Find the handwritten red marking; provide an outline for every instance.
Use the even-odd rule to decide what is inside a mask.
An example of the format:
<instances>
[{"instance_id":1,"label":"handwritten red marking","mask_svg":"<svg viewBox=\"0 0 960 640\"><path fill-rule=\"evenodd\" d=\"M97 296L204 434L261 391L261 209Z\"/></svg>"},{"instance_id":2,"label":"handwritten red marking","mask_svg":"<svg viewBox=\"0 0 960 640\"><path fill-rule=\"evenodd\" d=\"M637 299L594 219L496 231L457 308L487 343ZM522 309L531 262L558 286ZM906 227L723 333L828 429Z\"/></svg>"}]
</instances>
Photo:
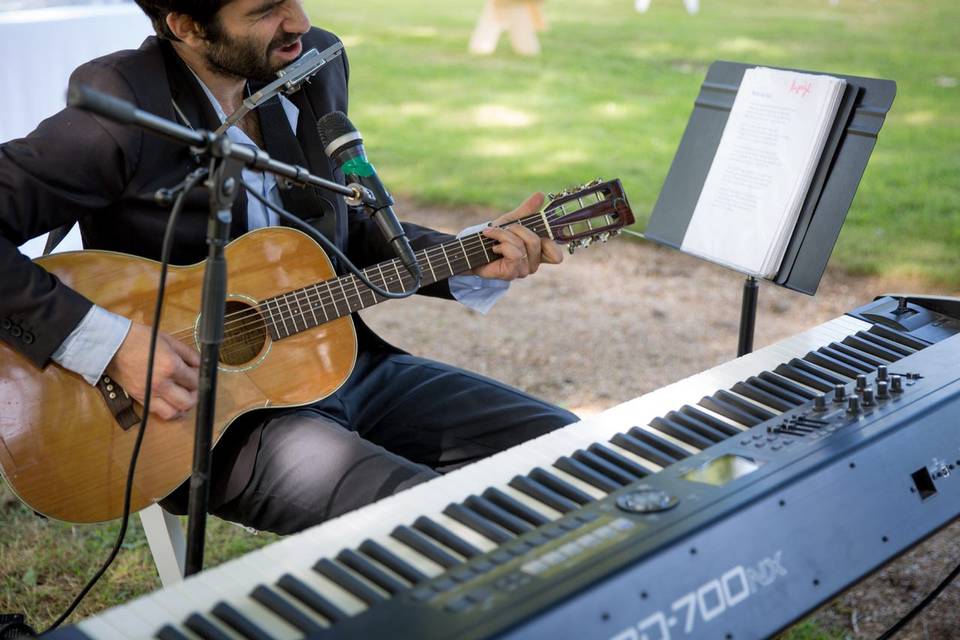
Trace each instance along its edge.
<instances>
[{"instance_id":1,"label":"handwritten red marking","mask_svg":"<svg viewBox=\"0 0 960 640\"><path fill-rule=\"evenodd\" d=\"M799 82L795 81L791 81L791 85L789 90L791 93L795 93L805 97L811 92L812 88L812 83L808 81L808 82Z\"/></svg>"}]
</instances>

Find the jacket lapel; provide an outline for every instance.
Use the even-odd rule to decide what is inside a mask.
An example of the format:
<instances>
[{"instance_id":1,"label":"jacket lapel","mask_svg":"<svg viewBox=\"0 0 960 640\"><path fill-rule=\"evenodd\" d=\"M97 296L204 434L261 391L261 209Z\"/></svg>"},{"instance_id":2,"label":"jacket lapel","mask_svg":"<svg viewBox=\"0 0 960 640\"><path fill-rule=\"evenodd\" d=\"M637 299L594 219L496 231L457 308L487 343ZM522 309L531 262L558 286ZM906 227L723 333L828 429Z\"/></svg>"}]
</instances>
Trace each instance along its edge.
<instances>
[{"instance_id":1,"label":"jacket lapel","mask_svg":"<svg viewBox=\"0 0 960 640\"><path fill-rule=\"evenodd\" d=\"M177 119L180 124L196 129L206 129L212 131L219 127L220 121L212 104L193 73L176 53L169 42L161 40L160 44L162 49L167 70L172 99L175 105L174 110L179 109ZM234 238L246 232L248 228L247 213L247 196L245 190L240 189L232 207L233 223L231 227L231 237ZM186 122L181 121L185 118Z\"/></svg>"}]
</instances>

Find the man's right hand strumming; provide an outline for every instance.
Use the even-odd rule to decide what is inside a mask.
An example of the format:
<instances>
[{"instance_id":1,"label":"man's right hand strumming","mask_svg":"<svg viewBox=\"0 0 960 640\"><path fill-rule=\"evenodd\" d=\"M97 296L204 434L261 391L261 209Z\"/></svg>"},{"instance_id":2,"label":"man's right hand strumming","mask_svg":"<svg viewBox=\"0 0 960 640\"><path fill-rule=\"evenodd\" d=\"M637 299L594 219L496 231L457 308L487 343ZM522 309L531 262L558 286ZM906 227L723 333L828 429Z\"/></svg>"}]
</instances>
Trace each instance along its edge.
<instances>
[{"instance_id":1,"label":"man's right hand strumming","mask_svg":"<svg viewBox=\"0 0 960 640\"><path fill-rule=\"evenodd\" d=\"M152 384L151 412L164 420L178 419L195 406L197 401L199 354L192 346L185 345L164 332L160 332L157 343ZM133 323L126 337L105 371L108 376L120 383L127 393L142 404L146 393L145 387L151 330L149 326Z\"/></svg>"}]
</instances>

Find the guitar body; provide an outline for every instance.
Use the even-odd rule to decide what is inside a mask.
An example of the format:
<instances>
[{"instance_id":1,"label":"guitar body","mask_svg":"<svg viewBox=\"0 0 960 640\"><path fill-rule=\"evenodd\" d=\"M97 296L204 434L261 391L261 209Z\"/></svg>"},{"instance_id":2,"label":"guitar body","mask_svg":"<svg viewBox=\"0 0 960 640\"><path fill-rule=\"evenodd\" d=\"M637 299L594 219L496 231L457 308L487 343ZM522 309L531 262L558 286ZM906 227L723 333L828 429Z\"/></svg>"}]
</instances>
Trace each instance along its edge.
<instances>
[{"instance_id":1,"label":"guitar body","mask_svg":"<svg viewBox=\"0 0 960 640\"><path fill-rule=\"evenodd\" d=\"M139 426L124 429L108 407L105 388L92 388L81 377L54 364L40 370L5 344L0 342L0 470L13 491L36 512L59 520L81 523L100 522L122 516L125 483ZM230 313L252 314L259 300L336 277L331 264L321 247L299 230L273 227L250 232L226 246L228 270L227 332L221 352L214 432L215 443L238 416L253 409L311 404L331 394L343 384L353 369L357 352L356 332L349 315L274 342L267 332L231 332ZM158 262L111 252L85 251L58 254L38 259L37 263L98 305L140 323L151 325L160 269ZM176 421L165 421L151 415L136 468L131 507L134 512L165 497L190 476L193 453L195 411ZM181 336L195 347L205 263L169 268L161 330ZM142 407L134 403L137 414L142 416Z\"/></svg>"}]
</instances>

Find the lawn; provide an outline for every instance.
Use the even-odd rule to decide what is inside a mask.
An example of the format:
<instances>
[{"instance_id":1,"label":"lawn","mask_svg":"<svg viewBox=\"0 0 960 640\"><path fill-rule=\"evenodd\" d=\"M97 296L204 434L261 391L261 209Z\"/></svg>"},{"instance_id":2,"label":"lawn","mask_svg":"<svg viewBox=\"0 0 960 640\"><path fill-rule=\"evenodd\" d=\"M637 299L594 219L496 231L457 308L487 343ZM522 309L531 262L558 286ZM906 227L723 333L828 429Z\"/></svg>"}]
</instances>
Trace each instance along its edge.
<instances>
[{"instance_id":1,"label":"lawn","mask_svg":"<svg viewBox=\"0 0 960 640\"><path fill-rule=\"evenodd\" d=\"M391 189L430 203L510 208L531 190L554 190L599 176L622 178L642 226L652 209L709 63L719 59L892 79L898 82L898 93L835 251L833 263L857 273L923 277L954 291L960 281L960 4L953 0L843 0L835 7L826 0L704 0L700 14L689 17L678 0L656 0L647 14L635 14L630 0L551 0L544 5L550 29L540 37L544 54L532 60L512 54L505 38L494 57L473 57L465 48L481 2L367 0L360 11L335 2L308 1L314 22L343 36L351 59L351 117L364 134L368 151Z\"/></svg>"}]
</instances>

